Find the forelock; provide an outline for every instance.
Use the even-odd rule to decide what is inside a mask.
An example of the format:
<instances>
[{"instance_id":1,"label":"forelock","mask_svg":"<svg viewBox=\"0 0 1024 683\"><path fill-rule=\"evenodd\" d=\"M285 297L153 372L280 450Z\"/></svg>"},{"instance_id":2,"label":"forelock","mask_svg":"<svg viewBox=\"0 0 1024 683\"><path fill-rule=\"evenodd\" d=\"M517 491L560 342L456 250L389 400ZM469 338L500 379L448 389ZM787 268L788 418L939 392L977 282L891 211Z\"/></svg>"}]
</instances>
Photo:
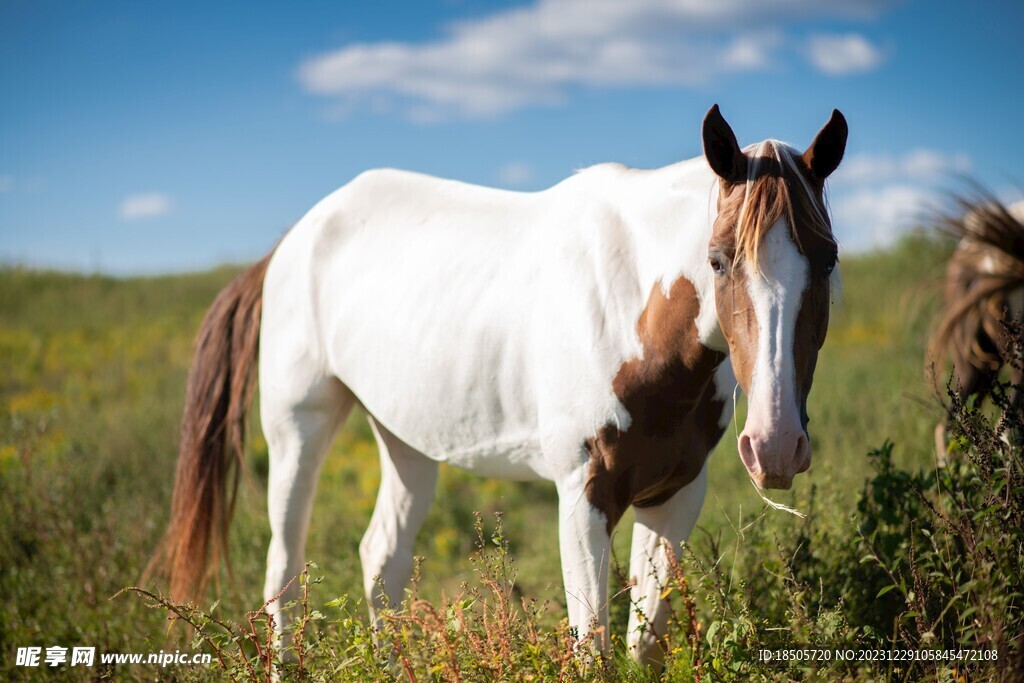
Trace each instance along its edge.
<instances>
[{"instance_id":1,"label":"forelock","mask_svg":"<svg viewBox=\"0 0 1024 683\"><path fill-rule=\"evenodd\" d=\"M795 148L775 140L766 140L743 149L748 158L747 180L741 185L737 184L721 189L719 201L719 221L734 231L735 259L745 260L755 273L759 270L760 253L768 230L782 218L787 218L791 235L799 251L807 256L809 243L827 247L834 252L837 245L831 226L823 190L812 185L802 168L803 162Z\"/></svg>"}]
</instances>

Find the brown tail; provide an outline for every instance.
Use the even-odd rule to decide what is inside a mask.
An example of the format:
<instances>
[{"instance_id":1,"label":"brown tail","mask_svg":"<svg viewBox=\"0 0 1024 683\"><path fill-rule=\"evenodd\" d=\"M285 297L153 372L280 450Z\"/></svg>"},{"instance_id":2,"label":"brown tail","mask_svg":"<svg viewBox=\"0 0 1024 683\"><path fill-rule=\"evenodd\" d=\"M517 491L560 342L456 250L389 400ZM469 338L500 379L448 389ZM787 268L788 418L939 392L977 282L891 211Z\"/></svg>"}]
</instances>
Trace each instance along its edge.
<instances>
[{"instance_id":1,"label":"brown tail","mask_svg":"<svg viewBox=\"0 0 1024 683\"><path fill-rule=\"evenodd\" d=\"M150 565L169 574L171 596L181 601L201 597L211 571L215 571L221 555L228 561L228 532L241 471L244 465L243 452L246 416L255 382L262 303L262 290L270 254L232 281L217 297L203 320L195 345L195 353L188 379L170 521L162 546Z\"/></svg>"}]
</instances>

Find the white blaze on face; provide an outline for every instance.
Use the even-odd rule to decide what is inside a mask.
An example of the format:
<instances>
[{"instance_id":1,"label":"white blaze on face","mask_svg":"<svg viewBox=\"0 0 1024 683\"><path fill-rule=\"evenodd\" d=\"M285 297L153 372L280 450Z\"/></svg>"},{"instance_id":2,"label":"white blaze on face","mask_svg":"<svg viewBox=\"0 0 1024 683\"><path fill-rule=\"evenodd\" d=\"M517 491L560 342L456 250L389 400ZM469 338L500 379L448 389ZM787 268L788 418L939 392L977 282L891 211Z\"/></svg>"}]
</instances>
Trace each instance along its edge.
<instances>
[{"instance_id":1,"label":"white blaze on face","mask_svg":"<svg viewBox=\"0 0 1024 683\"><path fill-rule=\"evenodd\" d=\"M796 323L809 275L809 265L792 240L787 219L782 219L768 231L761 249L760 272L748 275L748 290L759 328L758 346L751 377L747 419L739 443L740 456L757 485L763 488L789 488L794 475L809 466L810 448L801 420L794 353Z\"/></svg>"}]
</instances>

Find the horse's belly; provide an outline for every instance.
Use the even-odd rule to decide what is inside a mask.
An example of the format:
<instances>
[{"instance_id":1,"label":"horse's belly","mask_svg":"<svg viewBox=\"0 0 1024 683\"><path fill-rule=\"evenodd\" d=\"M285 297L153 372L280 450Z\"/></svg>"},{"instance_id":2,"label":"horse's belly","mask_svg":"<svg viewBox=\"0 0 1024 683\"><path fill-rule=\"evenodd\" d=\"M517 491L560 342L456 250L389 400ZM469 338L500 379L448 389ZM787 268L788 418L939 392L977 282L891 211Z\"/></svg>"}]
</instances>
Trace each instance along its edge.
<instances>
[{"instance_id":1,"label":"horse's belly","mask_svg":"<svg viewBox=\"0 0 1024 683\"><path fill-rule=\"evenodd\" d=\"M420 364L394 359L387 365L376 362L372 353L364 356L360 371L341 366L337 374L355 394L369 413L403 441L431 458L483 476L507 479L527 480L551 477L543 461L536 423L531 418L529 387L520 380L520 386L510 387L499 382L492 385L468 385L457 382L460 373L442 363ZM376 373L367 370L375 365L387 371Z\"/></svg>"},{"instance_id":2,"label":"horse's belly","mask_svg":"<svg viewBox=\"0 0 1024 683\"><path fill-rule=\"evenodd\" d=\"M444 437L437 439L426 439L439 444L432 458L445 462L461 469L484 477L525 481L552 478L550 470L542 457L539 442L536 438L529 435L516 436L510 435L506 439L470 444L458 444L445 449L443 444L450 439Z\"/></svg>"}]
</instances>

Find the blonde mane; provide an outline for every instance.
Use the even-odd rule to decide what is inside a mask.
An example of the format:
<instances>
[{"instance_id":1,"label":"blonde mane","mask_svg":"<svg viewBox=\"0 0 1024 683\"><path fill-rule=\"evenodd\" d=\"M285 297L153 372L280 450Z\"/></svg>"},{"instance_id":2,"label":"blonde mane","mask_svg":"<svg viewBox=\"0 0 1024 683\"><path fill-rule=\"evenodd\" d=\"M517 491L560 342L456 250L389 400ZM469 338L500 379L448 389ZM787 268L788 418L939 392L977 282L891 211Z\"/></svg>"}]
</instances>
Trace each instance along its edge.
<instances>
[{"instance_id":1,"label":"blonde mane","mask_svg":"<svg viewBox=\"0 0 1024 683\"><path fill-rule=\"evenodd\" d=\"M831 226L823 192L813 187L800 168L799 152L784 143L774 140L767 140L743 149L748 161L747 177L742 193L735 187L720 205L720 213L730 224L735 225L735 257L737 261L745 259L753 272L758 272L761 246L769 229L783 217L787 218L790 233L801 253L806 254L804 241L810 237L828 245L834 250L837 244Z\"/></svg>"}]
</instances>

